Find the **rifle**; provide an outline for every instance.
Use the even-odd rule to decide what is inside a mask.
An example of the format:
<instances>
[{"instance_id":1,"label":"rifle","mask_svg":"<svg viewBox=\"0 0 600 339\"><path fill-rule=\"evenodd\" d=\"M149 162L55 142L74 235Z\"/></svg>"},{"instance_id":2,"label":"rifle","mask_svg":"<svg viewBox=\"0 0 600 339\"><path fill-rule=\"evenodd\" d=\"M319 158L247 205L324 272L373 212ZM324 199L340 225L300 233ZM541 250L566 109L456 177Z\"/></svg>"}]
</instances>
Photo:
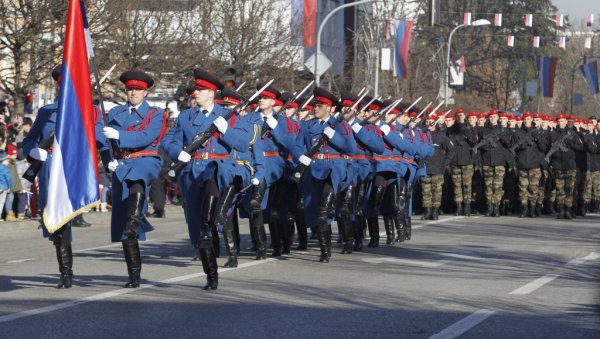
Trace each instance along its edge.
<instances>
[{"instance_id":1,"label":"rifle","mask_svg":"<svg viewBox=\"0 0 600 339\"><path fill-rule=\"evenodd\" d=\"M187 153L192 154L208 141L212 137L214 133L218 132L217 128L213 123L207 129L199 133L194 137L194 141L182 150ZM241 110L242 110L275 80L273 79L268 82L259 90L253 94L250 98L245 100L238 104L225 114L223 117L227 121L233 114L237 114ZM170 167L165 169L161 172L161 176L165 177L168 181L175 181L178 175L181 171L188 163L179 161L172 163Z\"/></svg>"},{"instance_id":2,"label":"rifle","mask_svg":"<svg viewBox=\"0 0 600 339\"><path fill-rule=\"evenodd\" d=\"M241 89L246 83L246 81L243 82L243 83L238 86L235 90L235 91L239 93L239 92Z\"/></svg>"},{"instance_id":3,"label":"rifle","mask_svg":"<svg viewBox=\"0 0 600 339\"><path fill-rule=\"evenodd\" d=\"M326 141L327 137L323 132L319 138L312 146L304 156L310 158L319 151ZM296 167L292 176L292 180L299 184L302 177L308 166L301 163ZM334 128L339 123L343 120L344 114L341 113L336 116L335 124L331 127ZM355 110L360 100L357 100L354 104L349 110Z\"/></svg>"},{"instance_id":4,"label":"rifle","mask_svg":"<svg viewBox=\"0 0 600 339\"><path fill-rule=\"evenodd\" d=\"M415 120L421 117L430 106L431 106L432 102L431 102L425 106L417 116L410 118L408 122L404 125L403 125L399 131L400 134L404 133L405 130L410 127L410 124ZM443 100L438 106L438 108L443 104ZM398 117L397 117L392 121L394 122L396 121ZM409 110L408 109L404 111L406 112Z\"/></svg>"},{"instance_id":5,"label":"rifle","mask_svg":"<svg viewBox=\"0 0 600 339\"><path fill-rule=\"evenodd\" d=\"M473 154L477 154L477 150L481 147L487 144L497 145L495 140L498 136L504 132L501 127L498 130L490 134L485 136L481 141L472 148Z\"/></svg>"},{"instance_id":6,"label":"rifle","mask_svg":"<svg viewBox=\"0 0 600 339\"><path fill-rule=\"evenodd\" d=\"M411 108L415 106L422 98L422 96L421 96L415 100L409 107L404 110L404 113L408 112ZM400 115L399 113L391 122L392 123L393 123L397 120ZM427 105L426 108L430 106L431 104ZM403 130L402 131L403 133Z\"/></svg>"},{"instance_id":7,"label":"rifle","mask_svg":"<svg viewBox=\"0 0 600 339\"><path fill-rule=\"evenodd\" d=\"M554 142L552 144L550 149L544 158L547 163L550 163L550 159L553 154L560 150L564 152L568 150L567 146L565 144L566 141L572 137L572 134L568 130L567 133L563 136Z\"/></svg>"},{"instance_id":8,"label":"rifle","mask_svg":"<svg viewBox=\"0 0 600 339\"><path fill-rule=\"evenodd\" d=\"M303 111L306 106L311 102L314 97L314 95L312 95L304 101L300 108L296 109L296 110L292 116L291 117L291 118L295 118L299 113ZM300 117L298 117L298 120L300 120Z\"/></svg>"},{"instance_id":9,"label":"rifle","mask_svg":"<svg viewBox=\"0 0 600 339\"><path fill-rule=\"evenodd\" d=\"M301 91L294 96L291 100L286 101L286 103L280 108L279 112L284 112L290 104L300 98L303 93L310 87L314 84L315 81L313 80ZM261 128L261 138L263 138L266 134L269 129L270 129L268 125L265 122ZM274 117L276 120L279 114L278 112L274 112Z\"/></svg>"},{"instance_id":10,"label":"rifle","mask_svg":"<svg viewBox=\"0 0 600 339\"><path fill-rule=\"evenodd\" d=\"M365 112L372 103L382 97L378 96L376 97L374 97L357 112L357 117L358 115L359 114ZM361 122L362 125L366 124L366 122L374 115L372 115L366 118L362 121Z\"/></svg>"},{"instance_id":11,"label":"rifle","mask_svg":"<svg viewBox=\"0 0 600 339\"><path fill-rule=\"evenodd\" d=\"M509 149L512 154L516 156L516 150L523 145L528 144L532 145L530 144L534 143L534 134L538 132L539 132L539 130L534 128L535 129L530 130L525 136L526 137L521 138Z\"/></svg>"}]
</instances>

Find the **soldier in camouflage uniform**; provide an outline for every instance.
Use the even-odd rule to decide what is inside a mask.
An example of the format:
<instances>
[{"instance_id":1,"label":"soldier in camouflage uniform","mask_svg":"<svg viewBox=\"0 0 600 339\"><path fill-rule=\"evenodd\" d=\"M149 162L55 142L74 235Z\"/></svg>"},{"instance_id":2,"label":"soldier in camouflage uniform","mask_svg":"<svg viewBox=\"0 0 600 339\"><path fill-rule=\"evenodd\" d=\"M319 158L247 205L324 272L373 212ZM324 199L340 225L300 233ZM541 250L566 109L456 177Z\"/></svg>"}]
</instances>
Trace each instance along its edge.
<instances>
[{"instance_id":1,"label":"soldier in camouflage uniform","mask_svg":"<svg viewBox=\"0 0 600 339\"><path fill-rule=\"evenodd\" d=\"M598 141L598 134L591 116L589 120L585 121L582 127L587 131L582 138L586 146L588 159L588 170L586 174L586 180L582 188L583 208L582 214L584 215L588 211L596 211L595 207L597 204L599 194L598 190L598 186L600 183L600 147Z\"/></svg>"},{"instance_id":2,"label":"soldier in camouflage uniform","mask_svg":"<svg viewBox=\"0 0 600 339\"><path fill-rule=\"evenodd\" d=\"M550 134L551 147L549 152L555 151L550 158L550 163L555 172L556 184L556 196L557 204L559 209L557 219L573 219L570 211L573 204L573 192L576 176L576 172L575 151L580 151L584 149L583 143L579 136L574 130L567 127L567 116L563 114L557 115L558 124L557 128Z\"/></svg>"}]
</instances>

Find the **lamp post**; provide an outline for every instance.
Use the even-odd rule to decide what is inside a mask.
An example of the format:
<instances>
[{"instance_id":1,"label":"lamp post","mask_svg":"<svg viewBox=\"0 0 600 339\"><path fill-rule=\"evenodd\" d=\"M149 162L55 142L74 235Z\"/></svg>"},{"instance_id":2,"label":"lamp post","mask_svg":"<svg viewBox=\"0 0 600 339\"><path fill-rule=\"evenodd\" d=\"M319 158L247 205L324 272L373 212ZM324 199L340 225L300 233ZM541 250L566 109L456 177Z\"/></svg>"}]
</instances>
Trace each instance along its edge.
<instances>
[{"instance_id":1,"label":"lamp post","mask_svg":"<svg viewBox=\"0 0 600 339\"><path fill-rule=\"evenodd\" d=\"M450 61L450 53L452 37L457 30L466 25L460 24L453 29L450 34L448 40L447 48L446 69L444 93L444 101L445 101L444 105L447 106L447 89L449 85L449 79L450 73L449 75ZM486 19L480 19L472 22L471 26L482 26L491 25L490 21Z\"/></svg>"},{"instance_id":2,"label":"lamp post","mask_svg":"<svg viewBox=\"0 0 600 339\"><path fill-rule=\"evenodd\" d=\"M330 12L323 20L319 27L317 35L316 43L315 66L314 70L315 78L315 85L318 86L320 85L320 75L318 71L318 58L321 52L320 44L321 40L321 35L325 24L334 14L343 9L350 7L358 6L359 5L374 2L378 2L382 0L363 0L361 1L355 2L343 5L338 7Z\"/></svg>"}]
</instances>

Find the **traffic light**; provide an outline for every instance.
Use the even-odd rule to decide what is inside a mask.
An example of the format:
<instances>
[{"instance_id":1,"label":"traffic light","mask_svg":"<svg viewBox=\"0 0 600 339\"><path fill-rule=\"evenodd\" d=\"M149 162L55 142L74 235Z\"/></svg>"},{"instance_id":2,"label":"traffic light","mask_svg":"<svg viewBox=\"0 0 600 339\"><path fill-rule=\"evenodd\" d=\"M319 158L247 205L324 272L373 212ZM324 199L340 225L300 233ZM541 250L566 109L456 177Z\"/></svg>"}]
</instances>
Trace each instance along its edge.
<instances>
[{"instance_id":1,"label":"traffic light","mask_svg":"<svg viewBox=\"0 0 600 339\"><path fill-rule=\"evenodd\" d=\"M236 83L237 83L239 79L240 81L242 76L242 71L238 69L233 65L225 65L223 73L222 80L226 88L231 88L235 89Z\"/></svg>"}]
</instances>

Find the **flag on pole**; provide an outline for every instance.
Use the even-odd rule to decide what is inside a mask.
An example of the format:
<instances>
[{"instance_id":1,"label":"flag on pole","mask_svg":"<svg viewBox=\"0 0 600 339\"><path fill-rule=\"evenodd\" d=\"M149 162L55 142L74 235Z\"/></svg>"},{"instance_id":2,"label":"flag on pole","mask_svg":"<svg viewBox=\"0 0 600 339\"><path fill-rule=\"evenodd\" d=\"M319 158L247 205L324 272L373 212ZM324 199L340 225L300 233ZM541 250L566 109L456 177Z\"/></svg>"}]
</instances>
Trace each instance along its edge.
<instances>
[{"instance_id":1,"label":"flag on pole","mask_svg":"<svg viewBox=\"0 0 600 339\"><path fill-rule=\"evenodd\" d=\"M584 46L586 49L590 49L592 44L592 37L585 37Z\"/></svg>"},{"instance_id":2,"label":"flag on pole","mask_svg":"<svg viewBox=\"0 0 600 339\"><path fill-rule=\"evenodd\" d=\"M397 75L399 78L406 79L408 74L408 55L410 43L412 35L413 22L405 19L399 19L398 22L398 26L396 31L395 52L395 60Z\"/></svg>"},{"instance_id":3,"label":"flag on pole","mask_svg":"<svg viewBox=\"0 0 600 339\"><path fill-rule=\"evenodd\" d=\"M557 14L555 19L556 25L556 27L563 27L564 23L564 15L562 14Z\"/></svg>"},{"instance_id":4,"label":"flag on pole","mask_svg":"<svg viewBox=\"0 0 600 339\"><path fill-rule=\"evenodd\" d=\"M533 39L533 44L532 44L534 48L539 48L540 44L540 37L538 36L534 36Z\"/></svg>"},{"instance_id":5,"label":"flag on pole","mask_svg":"<svg viewBox=\"0 0 600 339\"><path fill-rule=\"evenodd\" d=\"M89 25L85 8L84 1L81 1L81 7L83 23L85 38L87 52L89 57L93 57L94 56L94 52Z\"/></svg>"},{"instance_id":6,"label":"flag on pole","mask_svg":"<svg viewBox=\"0 0 600 339\"><path fill-rule=\"evenodd\" d=\"M457 71L462 72L466 72L466 64L464 55L457 60Z\"/></svg>"},{"instance_id":7,"label":"flag on pole","mask_svg":"<svg viewBox=\"0 0 600 339\"><path fill-rule=\"evenodd\" d=\"M316 15L317 9L317 0L304 0L304 13L303 36L303 41L304 47L315 47L316 43L316 23L317 19Z\"/></svg>"},{"instance_id":8,"label":"flag on pole","mask_svg":"<svg viewBox=\"0 0 600 339\"><path fill-rule=\"evenodd\" d=\"M559 48L566 49L566 37L562 36L560 38L559 36L558 44Z\"/></svg>"},{"instance_id":9,"label":"flag on pole","mask_svg":"<svg viewBox=\"0 0 600 339\"><path fill-rule=\"evenodd\" d=\"M600 93L600 89L598 81L598 70L597 61L593 61L593 62L585 64L579 67L585 77L589 87L591 93L596 94Z\"/></svg>"},{"instance_id":10,"label":"flag on pole","mask_svg":"<svg viewBox=\"0 0 600 339\"><path fill-rule=\"evenodd\" d=\"M468 12L466 12L464 13L463 22L464 26L470 26L472 23L472 13Z\"/></svg>"},{"instance_id":11,"label":"flag on pole","mask_svg":"<svg viewBox=\"0 0 600 339\"><path fill-rule=\"evenodd\" d=\"M498 27L501 27L502 25L502 13L496 13L494 19L494 25Z\"/></svg>"},{"instance_id":12,"label":"flag on pole","mask_svg":"<svg viewBox=\"0 0 600 339\"><path fill-rule=\"evenodd\" d=\"M392 19L390 20L386 20L385 26L384 29L384 36L386 40L389 40L395 37L396 32L399 20L400 19Z\"/></svg>"},{"instance_id":13,"label":"flag on pole","mask_svg":"<svg viewBox=\"0 0 600 339\"><path fill-rule=\"evenodd\" d=\"M533 14L526 14L525 17L525 26L528 27L532 27Z\"/></svg>"},{"instance_id":14,"label":"flag on pole","mask_svg":"<svg viewBox=\"0 0 600 339\"><path fill-rule=\"evenodd\" d=\"M592 27L594 22L594 14L590 14L586 16L587 27Z\"/></svg>"},{"instance_id":15,"label":"flag on pole","mask_svg":"<svg viewBox=\"0 0 600 339\"><path fill-rule=\"evenodd\" d=\"M557 57L536 56L536 63L538 67L540 86L544 97L553 97L553 88L555 75L557 64Z\"/></svg>"},{"instance_id":16,"label":"flag on pole","mask_svg":"<svg viewBox=\"0 0 600 339\"><path fill-rule=\"evenodd\" d=\"M95 121L92 103L92 93L85 34L82 0L69 0L63 58L53 150L53 156L50 170L47 199L47 203L43 213L44 226L52 233L59 229L77 215L87 211L99 203L99 195L98 172L96 156Z\"/></svg>"},{"instance_id":17,"label":"flag on pole","mask_svg":"<svg viewBox=\"0 0 600 339\"><path fill-rule=\"evenodd\" d=\"M508 35L507 38L507 46L510 47L514 47L514 39L515 39L514 35Z\"/></svg>"}]
</instances>

